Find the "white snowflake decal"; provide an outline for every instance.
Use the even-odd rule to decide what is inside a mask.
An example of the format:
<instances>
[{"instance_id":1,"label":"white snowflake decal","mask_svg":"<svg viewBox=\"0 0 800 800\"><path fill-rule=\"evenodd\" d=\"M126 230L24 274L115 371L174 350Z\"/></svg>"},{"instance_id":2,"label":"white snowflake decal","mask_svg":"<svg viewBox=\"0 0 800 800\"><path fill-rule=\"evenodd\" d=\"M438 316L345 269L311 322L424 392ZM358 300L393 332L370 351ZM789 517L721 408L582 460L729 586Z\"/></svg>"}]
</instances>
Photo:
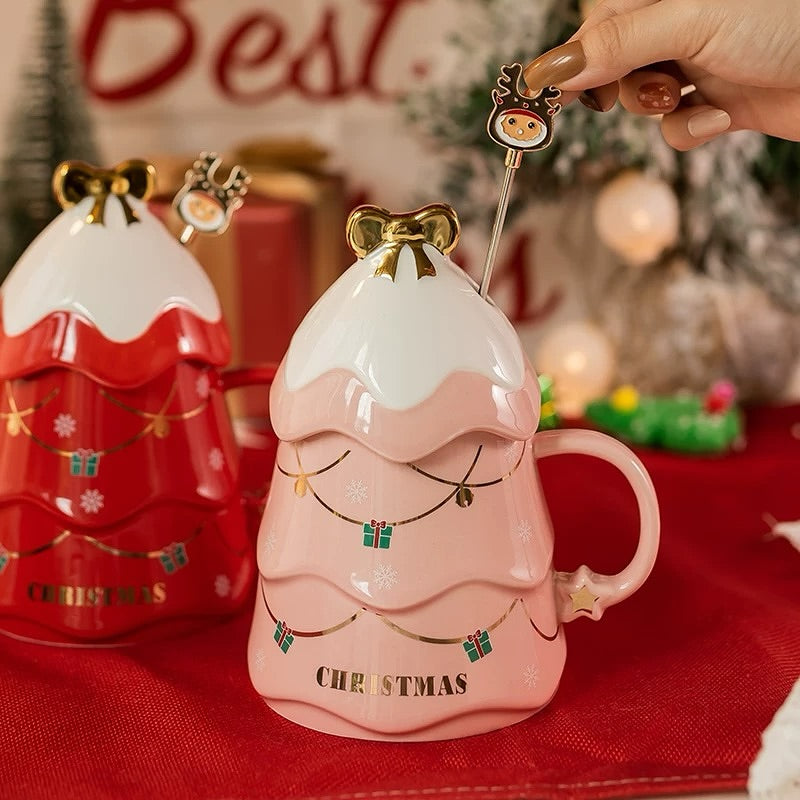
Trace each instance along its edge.
<instances>
[{"instance_id":1,"label":"white snowflake decal","mask_svg":"<svg viewBox=\"0 0 800 800\"><path fill-rule=\"evenodd\" d=\"M277 534L275 529L271 529L268 536L265 539L262 548L264 556L267 557L276 550L277 542Z\"/></svg>"},{"instance_id":2,"label":"white snowflake decal","mask_svg":"<svg viewBox=\"0 0 800 800\"><path fill-rule=\"evenodd\" d=\"M538 681L539 671L536 665L529 664L524 668L522 676L523 682L527 688L534 688Z\"/></svg>"},{"instance_id":3,"label":"white snowflake decal","mask_svg":"<svg viewBox=\"0 0 800 800\"><path fill-rule=\"evenodd\" d=\"M376 567L373 573L373 578L378 588L384 590L392 588L397 582L397 571L392 568L391 565L381 564Z\"/></svg>"},{"instance_id":4,"label":"white snowflake decal","mask_svg":"<svg viewBox=\"0 0 800 800\"><path fill-rule=\"evenodd\" d=\"M516 533L522 542L527 543L531 539L533 531L531 523L526 520L522 520L517 524Z\"/></svg>"},{"instance_id":5,"label":"white snowflake decal","mask_svg":"<svg viewBox=\"0 0 800 800\"><path fill-rule=\"evenodd\" d=\"M54 418L53 429L59 438L67 438L73 435L77 428L77 422L71 414L67 413L60 413Z\"/></svg>"},{"instance_id":6,"label":"white snowflake decal","mask_svg":"<svg viewBox=\"0 0 800 800\"><path fill-rule=\"evenodd\" d=\"M265 666L266 660L266 655L264 649L260 648L254 652L253 659L253 663L254 667L257 672L262 672Z\"/></svg>"},{"instance_id":7,"label":"white snowflake decal","mask_svg":"<svg viewBox=\"0 0 800 800\"><path fill-rule=\"evenodd\" d=\"M80 499L80 505L84 512L88 514L97 514L104 506L104 496L98 489L88 489L81 494Z\"/></svg>"},{"instance_id":8,"label":"white snowflake decal","mask_svg":"<svg viewBox=\"0 0 800 800\"><path fill-rule=\"evenodd\" d=\"M214 447L209 451L208 460L209 464L214 471L221 471L224 465L224 457L220 448Z\"/></svg>"},{"instance_id":9,"label":"white snowflake decal","mask_svg":"<svg viewBox=\"0 0 800 800\"><path fill-rule=\"evenodd\" d=\"M220 574L216 576L214 583L214 590L217 595L222 598L227 597L231 592L231 582L228 576L224 574Z\"/></svg>"},{"instance_id":10,"label":"white snowflake decal","mask_svg":"<svg viewBox=\"0 0 800 800\"><path fill-rule=\"evenodd\" d=\"M196 392L201 399L208 399L210 392L210 380L207 373L203 372L198 377L195 384Z\"/></svg>"},{"instance_id":11,"label":"white snowflake decal","mask_svg":"<svg viewBox=\"0 0 800 800\"><path fill-rule=\"evenodd\" d=\"M360 505L367 497L367 486L363 481L354 479L348 483L345 489L345 496L347 500Z\"/></svg>"}]
</instances>

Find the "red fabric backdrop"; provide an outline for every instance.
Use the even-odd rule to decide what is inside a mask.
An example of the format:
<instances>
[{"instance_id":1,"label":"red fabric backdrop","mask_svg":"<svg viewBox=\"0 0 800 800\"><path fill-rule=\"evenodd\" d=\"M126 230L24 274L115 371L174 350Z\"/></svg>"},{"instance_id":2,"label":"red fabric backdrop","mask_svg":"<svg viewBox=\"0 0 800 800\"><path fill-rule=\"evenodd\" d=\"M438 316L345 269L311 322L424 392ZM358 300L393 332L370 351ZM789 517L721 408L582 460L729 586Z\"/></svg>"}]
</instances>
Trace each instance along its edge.
<instances>
[{"instance_id":1,"label":"red fabric backdrop","mask_svg":"<svg viewBox=\"0 0 800 800\"><path fill-rule=\"evenodd\" d=\"M609 610L601 622L581 620L566 626L569 654L561 687L550 707L524 723L489 735L432 744L380 744L334 738L299 728L273 714L251 690L246 669L247 614L201 633L153 645L117 650L68 650L0 639L0 795L4 798L214 798L325 798L329 800L388 800L392 798L601 798L742 787L764 729L800 672L800 556L784 539L768 539L765 512L780 520L800 520L800 441L790 431L800 420L800 407L750 413L748 451L722 458L688 458L662 453L643 452L662 505L663 545L653 576L634 598ZM597 571L614 571L633 551L636 523L630 490L611 467L578 456L543 461L541 469L557 533L556 564L566 570L586 561Z\"/></svg>"}]
</instances>

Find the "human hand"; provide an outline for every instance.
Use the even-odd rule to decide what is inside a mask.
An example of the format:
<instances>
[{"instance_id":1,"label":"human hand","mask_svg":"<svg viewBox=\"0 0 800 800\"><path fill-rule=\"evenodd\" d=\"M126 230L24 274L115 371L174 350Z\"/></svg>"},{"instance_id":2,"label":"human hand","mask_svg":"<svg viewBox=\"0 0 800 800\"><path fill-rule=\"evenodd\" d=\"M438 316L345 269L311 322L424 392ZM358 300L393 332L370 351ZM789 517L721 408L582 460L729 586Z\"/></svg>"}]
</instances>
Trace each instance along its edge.
<instances>
[{"instance_id":1,"label":"human hand","mask_svg":"<svg viewBox=\"0 0 800 800\"><path fill-rule=\"evenodd\" d=\"M794 0L602 0L593 7L579 31L566 43L538 57L525 68L524 78L533 91L553 84L564 90L567 103L581 91L581 102L595 110L609 110L619 96L622 105L634 114L663 115L661 126L666 141L678 150L688 150L727 131L750 129L787 139L800 140L800 1Z\"/></svg>"}]
</instances>

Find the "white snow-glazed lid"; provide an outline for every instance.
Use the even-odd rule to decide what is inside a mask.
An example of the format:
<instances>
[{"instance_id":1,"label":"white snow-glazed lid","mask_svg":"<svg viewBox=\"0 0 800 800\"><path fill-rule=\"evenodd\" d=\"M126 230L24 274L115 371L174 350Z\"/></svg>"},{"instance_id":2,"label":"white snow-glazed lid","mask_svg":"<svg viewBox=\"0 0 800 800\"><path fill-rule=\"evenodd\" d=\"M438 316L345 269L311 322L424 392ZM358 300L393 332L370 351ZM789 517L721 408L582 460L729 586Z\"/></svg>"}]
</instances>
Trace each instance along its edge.
<instances>
[{"instance_id":1,"label":"white snow-glazed lid","mask_svg":"<svg viewBox=\"0 0 800 800\"><path fill-rule=\"evenodd\" d=\"M111 193L105 200L101 221L88 221L96 200L88 196L60 214L27 249L8 276L2 288L2 319L5 335L17 336L54 312L65 311L80 315L95 326L109 341L126 342L140 337L162 313L169 308L182 307L210 324L221 319L220 305L212 284L194 257L173 238L160 221L148 211L145 203L130 196L121 199ZM129 223L124 202L137 219Z\"/></svg>"},{"instance_id":2,"label":"white snow-glazed lid","mask_svg":"<svg viewBox=\"0 0 800 800\"><path fill-rule=\"evenodd\" d=\"M458 222L453 211L445 206L432 206L409 215L390 215L381 209L372 209L373 231L366 243L354 242L352 216L347 230L357 255L367 252L327 291L306 316L293 337L284 363L285 387L290 393L301 389L327 373L343 369L355 375L378 404L389 410L406 410L431 397L450 375L461 373L477 374L506 393L521 389L525 380L526 360L516 331L501 311L478 295L474 282L447 256L458 238ZM452 214L450 230L439 236L425 229L426 216ZM421 220L418 233L413 220ZM439 218L439 228L448 228Z\"/></svg>"}]
</instances>

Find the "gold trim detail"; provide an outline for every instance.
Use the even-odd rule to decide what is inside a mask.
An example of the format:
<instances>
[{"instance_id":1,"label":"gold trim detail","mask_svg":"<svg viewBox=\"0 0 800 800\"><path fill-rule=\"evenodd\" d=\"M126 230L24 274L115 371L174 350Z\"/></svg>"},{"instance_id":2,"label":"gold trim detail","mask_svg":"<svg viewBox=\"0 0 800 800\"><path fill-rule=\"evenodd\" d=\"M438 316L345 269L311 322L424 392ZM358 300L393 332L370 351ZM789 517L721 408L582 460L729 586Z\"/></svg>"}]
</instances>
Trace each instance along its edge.
<instances>
[{"instance_id":1,"label":"gold trim detail","mask_svg":"<svg viewBox=\"0 0 800 800\"><path fill-rule=\"evenodd\" d=\"M489 481L477 483L458 482L439 477L427 472L416 465L409 463L408 465L411 469L428 478L442 484L472 489L477 488L483 488L495 485L504 481L510 478L521 464L527 447L527 442L523 442L523 446L519 457L516 463L508 472L496 479Z\"/></svg>"},{"instance_id":2,"label":"gold trim detail","mask_svg":"<svg viewBox=\"0 0 800 800\"><path fill-rule=\"evenodd\" d=\"M294 486L295 494L299 497L304 496L309 488L308 478L322 474L336 466L340 463L352 452L348 449L337 459L321 469L311 472L306 472L302 471L298 473L291 473L286 471L276 464L279 471L287 477L296 478Z\"/></svg>"},{"instance_id":3,"label":"gold trim detail","mask_svg":"<svg viewBox=\"0 0 800 800\"><path fill-rule=\"evenodd\" d=\"M584 583L579 589L574 592L569 593L572 603L572 613L582 612L593 613L594 604L600 597L594 594Z\"/></svg>"},{"instance_id":4,"label":"gold trim detail","mask_svg":"<svg viewBox=\"0 0 800 800\"><path fill-rule=\"evenodd\" d=\"M397 521L387 521L386 524L393 527L408 524L424 518L441 508L455 496L468 479L477 463L484 445L480 445L470 466L462 481L444 499L428 510L409 518ZM310 483L306 478L303 488L303 495L308 489L317 502L333 515L347 522L360 526L364 525L364 520L357 520L337 511L319 496ZM301 476L306 476L310 473L304 473L298 448L295 444L295 452ZM278 470L288 477L295 477L284 470L281 466L277 465ZM297 493L297 484L294 489Z\"/></svg>"},{"instance_id":5,"label":"gold trim detail","mask_svg":"<svg viewBox=\"0 0 800 800\"><path fill-rule=\"evenodd\" d=\"M469 635L454 637L432 637L412 632L399 625L380 613L362 607L351 615L337 624L325 629L314 631L300 631L289 625L293 636L303 638L312 638L324 636L334 633L346 627L365 613L370 614L376 617L391 630L407 638L425 643L442 645L457 644L462 644L468 641ZM489 625L480 629L490 633L503 624L517 605L522 607L533 629L539 636L547 641L554 641L560 633L561 625L557 626L553 635L544 634L534 621L523 598L514 599L502 615ZM279 619L271 609L267 600L262 576L260 582L261 596L265 608L271 620L276 624L284 618Z\"/></svg>"},{"instance_id":6,"label":"gold trim detail","mask_svg":"<svg viewBox=\"0 0 800 800\"><path fill-rule=\"evenodd\" d=\"M62 208L67 209L77 204L87 197L94 197L94 204L84 220L89 224L104 224L105 205L109 195L115 196L121 205L128 225L140 221L128 202L127 194L142 200L149 198L155 188L156 176L155 168L149 163L139 159L131 159L122 162L110 169L99 168L82 161L64 161L57 166L53 174L52 188L57 200Z\"/></svg>"},{"instance_id":7,"label":"gold trim detail","mask_svg":"<svg viewBox=\"0 0 800 800\"><path fill-rule=\"evenodd\" d=\"M346 233L348 244L358 258L363 258L381 245L385 245L384 251L379 258L373 276L388 275L394 282L400 253L406 244L410 247L414 256L417 278L436 276L436 270L423 248L424 243L429 243L444 254L450 253L457 245L460 235L460 224L455 211L449 205L439 203L428 205L407 214L393 214L380 207L368 205L358 207L350 214L346 226Z\"/></svg>"},{"instance_id":8,"label":"gold trim detail","mask_svg":"<svg viewBox=\"0 0 800 800\"><path fill-rule=\"evenodd\" d=\"M0 542L0 551L10 559L20 559L40 554L59 545L71 537L75 536L79 537L99 550L115 556L124 558L155 559L167 554L169 547L151 551L131 551L110 546L87 534L77 534L69 530L64 530L49 542L27 551L13 551L5 549ZM198 537L203 530L203 526L199 526L188 538L181 542L172 542L170 546L178 544L185 546Z\"/></svg>"},{"instance_id":9,"label":"gold trim detail","mask_svg":"<svg viewBox=\"0 0 800 800\"><path fill-rule=\"evenodd\" d=\"M6 427L8 435L15 437L22 431L22 419L27 416L44 407L53 399L57 396L60 390L57 388L53 389L46 397L34 405L26 409L20 410L17 407L12 395L9 395L8 382L5 382L9 403L10 412L0 412L0 419L7 420Z\"/></svg>"},{"instance_id":10,"label":"gold trim detail","mask_svg":"<svg viewBox=\"0 0 800 800\"><path fill-rule=\"evenodd\" d=\"M454 497L461 507L468 507L473 501L472 489L493 486L511 478L522 462L528 443L523 441L523 446L516 464L505 474L491 481L469 483L468 479L475 467L482 451L483 444L478 447L475 457L462 481L453 481L436 476L411 463L407 464L412 470L433 481L454 487L453 491L439 503L421 514L399 521L387 521L386 524L393 527L417 521L431 514L442 507ZM324 473L341 463L352 452L348 449L338 458L326 466L313 472L307 472L303 469L298 447L295 443L294 448L300 472L290 472L276 462L276 467L282 475L295 479L294 491L297 496L302 497L308 492L328 511L335 516L347 522L361 526L365 521L352 518L336 510L321 498L307 478Z\"/></svg>"},{"instance_id":11,"label":"gold trim detail","mask_svg":"<svg viewBox=\"0 0 800 800\"><path fill-rule=\"evenodd\" d=\"M165 438L170 432L170 422L187 420L197 416L205 410L210 402L208 398L195 408L176 414L165 414L164 411L172 400L177 389L177 382L173 382L166 399L158 412L148 412L133 408L123 403L103 389L99 389L98 393L110 402L125 410L150 421L144 428L128 439L113 446L96 451L91 451L94 456L102 457L123 450L152 433L158 438ZM37 436L24 421L24 417L43 407L52 400L59 391L55 389L39 403L31 408L20 411L17 407L9 381L5 381L5 390L10 412L0 412L0 419L7 419L7 428L9 435L16 436L21 431L38 446L47 451L64 458L72 458L79 450L65 450L49 444Z\"/></svg>"}]
</instances>

